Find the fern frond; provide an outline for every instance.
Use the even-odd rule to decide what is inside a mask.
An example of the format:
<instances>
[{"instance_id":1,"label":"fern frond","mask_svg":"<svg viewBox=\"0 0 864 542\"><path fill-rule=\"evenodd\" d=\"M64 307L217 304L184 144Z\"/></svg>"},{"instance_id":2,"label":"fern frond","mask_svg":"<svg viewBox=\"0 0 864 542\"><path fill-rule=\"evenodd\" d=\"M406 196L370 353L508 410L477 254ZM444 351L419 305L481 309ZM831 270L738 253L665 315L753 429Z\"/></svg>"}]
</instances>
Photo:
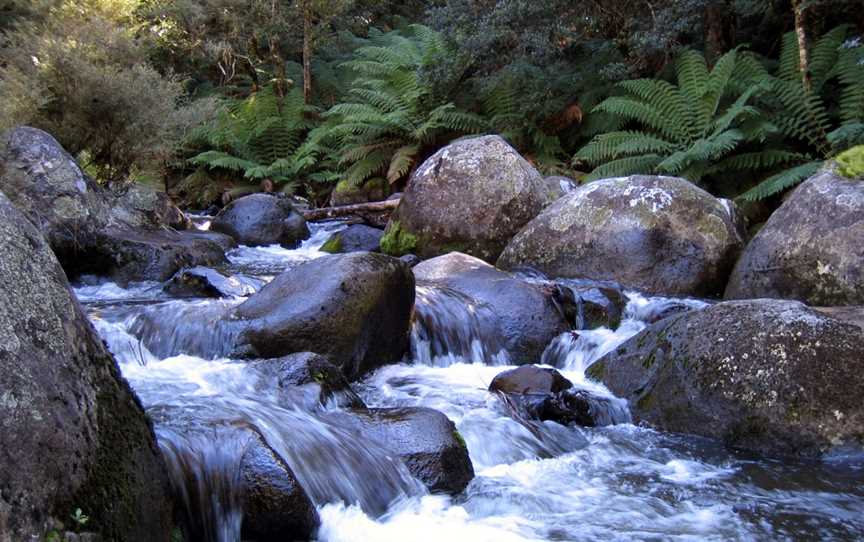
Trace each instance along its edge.
<instances>
[{"instance_id":1,"label":"fern frond","mask_svg":"<svg viewBox=\"0 0 864 542\"><path fill-rule=\"evenodd\" d=\"M637 174L652 174L656 173L656 167L662 159L661 155L651 154L622 158L608 162L594 169L590 174L585 177L585 181L590 181L607 178L625 176Z\"/></svg>"},{"instance_id":2,"label":"fern frond","mask_svg":"<svg viewBox=\"0 0 864 542\"><path fill-rule=\"evenodd\" d=\"M414 164L420 149L419 145L406 145L398 149L393 153L388 170L386 178L390 184L394 184L407 175L410 171Z\"/></svg>"},{"instance_id":3,"label":"fern frond","mask_svg":"<svg viewBox=\"0 0 864 542\"><path fill-rule=\"evenodd\" d=\"M687 135L678 119L667 117L660 112L648 105L635 99L623 97L610 97L596 106L593 112L602 112L637 121L655 130L666 138L678 141L686 141Z\"/></svg>"},{"instance_id":4,"label":"fern frond","mask_svg":"<svg viewBox=\"0 0 864 542\"><path fill-rule=\"evenodd\" d=\"M753 188L744 193L739 197L747 201L755 201L763 199L787 189L805 180L813 175L819 170L822 165L822 161L815 161L799 165L781 172L766 179Z\"/></svg>"}]
</instances>

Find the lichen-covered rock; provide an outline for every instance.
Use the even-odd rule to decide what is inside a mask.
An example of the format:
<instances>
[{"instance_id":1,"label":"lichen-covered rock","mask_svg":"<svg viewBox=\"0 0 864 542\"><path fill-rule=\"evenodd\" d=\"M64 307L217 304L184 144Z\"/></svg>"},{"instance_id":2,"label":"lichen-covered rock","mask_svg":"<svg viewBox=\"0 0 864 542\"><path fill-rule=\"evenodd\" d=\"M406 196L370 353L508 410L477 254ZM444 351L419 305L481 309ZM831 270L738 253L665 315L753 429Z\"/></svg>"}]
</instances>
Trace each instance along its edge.
<instances>
[{"instance_id":1,"label":"lichen-covered rock","mask_svg":"<svg viewBox=\"0 0 864 542\"><path fill-rule=\"evenodd\" d=\"M442 287L457 291L477 306L487 309L491 315L484 321L494 329L487 330L489 336L500 337L512 363L538 363L545 348L553 338L570 328L565 316L556 306L552 291L518 278L497 269L478 258L457 252L424 261L412 269L419 284Z\"/></svg>"},{"instance_id":2,"label":"lichen-covered rock","mask_svg":"<svg viewBox=\"0 0 864 542\"><path fill-rule=\"evenodd\" d=\"M579 183L568 177L555 175L557 176L549 176L544 178L544 183L546 187L548 203L552 203L561 197L577 188Z\"/></svg>"},{"instance_id":3,"label":"lichen-covered rock","mask_svg":"<svg viewBox=\"0 0 864 542\"><path fill-rule=\"evenodd\" d=\"M426 407L405 407L401 408L381 408L351 411L349 417L357 432L368 438L374 439L403 461L412 475L420 480L432 492L455 494L462 492L474 476L473 466L466 447L453 422L440 412Z\"/></svg>"},{"instance_id":4,"label":"lichen-covered rock","mask_svg":"<svg viewBox=\"0 0 864 542\"><path fill-rule=\"evenodd\" d=\"M540 174L499 136L485 136L456 141L445 147L424 162L412 175L399 205L392 215L381 246L386 253L398 255L412 251L424 259L454 251L463 252L493 263L508 241L524 225L538 214L547 201L546 187Z\"/></svg>"},{"instance_id":5,"label":"lichen-covered rock","mask_svg":"<svg viewBox=\"0 0 864 542\"><path fill-rule=\"evenodd\" d=\"M776 455L816 457L833 450L860 449L864 441L864 408L859 395L864 386L864 329L843 315L828 316L795 301L760 299L727 302L660 320L590 367L588 375L605 383L613 393L628 400L636 421L646 422L662 430L700 435L721 439L730 446Z\"/></svg>"},{"instance_id":6,"label":"lichen-covered rock","mask_svg":"<svg viewBox=\"0 0 864 542\"><path fill-rule=\"evenodd\" d=\"M229 314L223 322L235 332L234 355L247 358L272 358L296 352L311 351L326 355L351 379L383 365L399 360L408 349L408 331L414 300L414 278L409 267L398 259L375 253L356 252L351 254L325 256L302 264L281 274Z\"/></svg>"},{"instance_id":7,"label":"lichen-covered rock","mask_svg":"<svg viewBox=\"0 0 864 542\"><path fill-rule=\"evenodd\" d=\"M167 475L152 429L135 395L121 376L116 363L81 310L56 259L39 231L0 193L0 457L0 541L41 540L54 520L65 521L77 507L92 519L87 527L99 530L105 540L168 541L172 527L170 490Z\"/></svg>"},{"instance_id":8,"label":"lichen-covered rock","mask_svg":"<svg viewBox=\"0 0 864 542\"><path fill-rule=\"evenodd\" d=\"M505 269L521 266L533 267L552 277L583 278L614 281L652 293L704 296L721 294L742 245L741 238L726 203L712 196L684 179L652 176L629 177L600 180L578 188L555 202L529 223L512 239L498 261L498 266Z\"/></svg>"},{"instance_id":9,"label":"lichen-covered rock","mask_svg":"<svg viewBox=\"0 0 864 542\"><path fill-rule=\"evenodd\" d=\"M278 244L286 248L294 248L311 235L305 220L294 208L288 198L265 194L253 194L235 200L225 207L211 222L210 230L229 235L242 245L259 246Z\"/></svg>"},{"instance_id":10,"label":"lichen-covered rock","mask_svg":"<svg viewBox=\"0 0 864 542\"><path fill-rule=\"evenodd\" d=\"M333 254L365 251L370 252L376 252L380 251L380 241L384 233L381 229L375 228L361 224L355 224L349 226L343 230L335 233L321 246L321 251Z\"/></svg>"},{"instance_id":11,"label":"lichen-covered rock","mask_svg":"<svg viewBox=\"0 0 864 542\"><path fill-rule=\"evenodd\" d=\"M799 186L773 214L745 249L731 276L726 292L726 299L755 298L759 297L796 299L815 305L849 305L864 304L864 181L844 179L829 170L819 173Z\"/></svg>"}]
</instances>

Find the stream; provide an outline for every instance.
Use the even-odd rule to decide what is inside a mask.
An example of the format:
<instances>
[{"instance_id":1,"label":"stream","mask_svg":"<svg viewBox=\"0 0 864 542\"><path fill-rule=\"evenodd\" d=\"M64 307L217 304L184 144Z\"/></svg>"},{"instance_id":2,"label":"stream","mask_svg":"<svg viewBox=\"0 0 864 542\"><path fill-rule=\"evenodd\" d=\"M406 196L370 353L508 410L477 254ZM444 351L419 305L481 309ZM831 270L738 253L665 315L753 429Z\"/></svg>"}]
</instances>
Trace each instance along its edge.
<instances>
[{"instance_id":1,"label":"stream","mask_svg":"<svg viewBox=\"0 0 864 542\"><path fill-rule=\"evenodd\" d=\"M551 422L537 423L532 430L510 418L497 399L485 390L494 376L508 367L508 354L485 331L484 320L495 316L474 310L469 301L452 292L419 285L410 359L379 369L353 387L369 407L425 406L440 410L454 422L467 445L477 477L459 497L430 495L399 460L389 457L378 442L349 440L337 413L345 406L336 398L324 409L312 410L304 397L286 403L247 363L219 357L218 344L209 360L182 353L208 351L208 344L187 344L205 336L212 319L244 299L175 299L162 292L162 284L140 283L123 287L90 279L75 285L75 292L151 416L176 484L182 485L191 472L198 487L183 496L190 513L205 525L209 540L239 541L243 507L238 498L237 466L244 444L231 430L238 423L253 425L290 467L319 510L322 523L317 537L323 541L385 541L660 540L851 540L864 538L864 464L843 462L784 462L727 451L721 444L701 438L664 433L632 425L625 403L583 375L590 364L645 327L645 320L671 301L631 294L619 329L600 329L559 336L548 346L541 363L554 366L576 385L608 399L608 418L617 424L598 428L568 428ZM312 236L298 249L240 247L228 253L230 274L255 290L286 269L323 254L317 249L340 224L311 224ZM206 419L221 427L214 439L187 438L178 430L186 416L195 424ZM176 333L180 327L202 330L202 334ZM684 301L697 309L702 302Z\"/></svg>"}]
</instances>

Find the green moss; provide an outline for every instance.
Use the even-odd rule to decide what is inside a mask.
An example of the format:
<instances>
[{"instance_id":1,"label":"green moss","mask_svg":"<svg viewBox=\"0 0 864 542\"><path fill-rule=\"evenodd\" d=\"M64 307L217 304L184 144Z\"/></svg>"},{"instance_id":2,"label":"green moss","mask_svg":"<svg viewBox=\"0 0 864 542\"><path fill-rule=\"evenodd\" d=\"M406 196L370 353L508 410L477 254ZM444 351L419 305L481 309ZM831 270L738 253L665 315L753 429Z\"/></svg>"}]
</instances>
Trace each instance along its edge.
<instances>
[{"instance_id":1,"label":"green moss","mask_svg":"<svg viewBox=\"0 0 864 542\"><path fill-rule=\"evenodd\" d=\"M454 437L458 442L460 446L464 449L467 449L467 445L464 439L461 435L457 430L454 430L453 433Z\"/></svg>"},{"instance_id":2,"label":"green moss","mask_svg":"<svg viewBox=\"0 0 864 542\"><path fill-rule=\"evenodd\" d=\"M343 249L343 245L341 236L338 232L329 238L320 249L322 252L326 252L332 254L341 253Z\"/></svg>"},{"instance_id":3,"label":"green moss","mask_svg":"<svg viewBox=\"0 0 864 542\"><path fill-rule=\"evenodd\" d=\"M587 376L594 380L598 381L602 381L605 376L606 368L606 362L599 362L591 365L586 371Z\"/></svg>"},{"instance_id":4,"label":"green moss","mask_svg":"<svg viewBox=\"0 0 864 542\"><path fill-rule=\"evenodd\" d=\"M851 148L837 156L835 159L838 165L838 172L845 177L851 179L860 178L864 178L864 144Z\"/></svg>"},{"instance_id":5,"label":"green moss","mask_svg":"<svg viewBox=\"0 0 864 542\"><path fill-rule=\"evenodd\" d=\"M390 221L384 235L380 241L380 246L383 253L393 256L401 256L413 252L417 246L417 236L405 230L398 221Z\"/></svg>"}]
</instances>

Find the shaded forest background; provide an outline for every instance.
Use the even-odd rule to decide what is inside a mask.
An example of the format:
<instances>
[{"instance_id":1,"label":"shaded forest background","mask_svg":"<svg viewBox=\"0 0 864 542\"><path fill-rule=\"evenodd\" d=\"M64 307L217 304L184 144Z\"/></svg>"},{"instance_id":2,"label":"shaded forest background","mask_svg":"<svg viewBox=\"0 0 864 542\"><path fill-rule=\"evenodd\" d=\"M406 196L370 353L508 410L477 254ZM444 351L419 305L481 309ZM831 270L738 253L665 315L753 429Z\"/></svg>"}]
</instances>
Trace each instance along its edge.
<instances>
[{"instance_id":1,"label":"shaded forest background","mask_svg":"<svg viewBox=\"0 0 864 542\"><path fill-rule=\"evenodd\" d=\"M451 140L471 134L500 133L544 173L583 180L634 173L658 173L684 176L714 193L750 201L777 197L830 159L864 143L864 14L859 1L825 0L448 0L174 0L0 0L0 130L25 123L50 131L102 183L144 182L164 187L196 209L256 190L294 192L322 206L336 193L368 200L397 191L423 159Z\"/></svg>"}]
</instances>

